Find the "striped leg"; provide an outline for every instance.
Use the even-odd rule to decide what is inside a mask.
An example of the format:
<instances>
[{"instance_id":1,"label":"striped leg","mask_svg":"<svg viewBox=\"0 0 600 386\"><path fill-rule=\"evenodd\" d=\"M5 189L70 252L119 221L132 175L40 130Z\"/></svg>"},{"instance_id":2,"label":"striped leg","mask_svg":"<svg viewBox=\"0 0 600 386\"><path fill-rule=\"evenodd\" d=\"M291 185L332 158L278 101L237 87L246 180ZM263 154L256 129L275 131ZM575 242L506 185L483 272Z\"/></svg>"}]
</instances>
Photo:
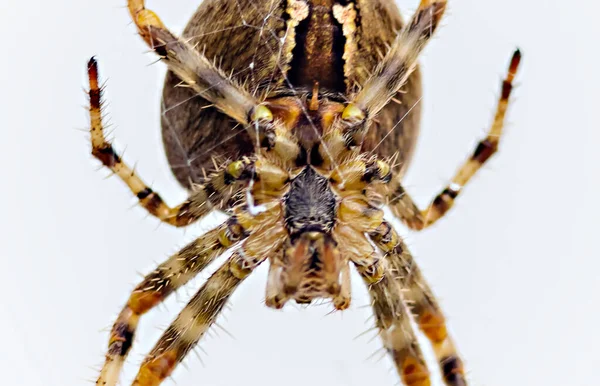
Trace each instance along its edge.
<instances>
[{"instance_id":1,"label":"striped leg","mask_svg":"<svg viewBox=\"0 0 600 386\"><path fill-rule=\"evenodd\" d=\"M446 386L467 386L463 364L457 352L455 345L448 333L444 316L431 290L406 246L393 229L389 223L384 222L377 231L370 235L373 240L387 255L387 260L401 283L405 300L409 302L416 322L431 343L442 372Z\"/></svg>"},{"instance_id":2,"label":"striped leg","mask_svg":"<svg viewBox=\"0 0 600 386\"><path fill-rule=\"evenodd\" d=\"M486 138L479 142L473 154L460 168L453 178L449 186L436 196L427 209L423 210L419 209L401 185L398 180L392 182L391 197L389 205L393 213L404 221L406 225L413 229L420 230L431 225L446 214L453 205L456 198L462 189L474 175L497 150L503 129L505 116L509 102L510 95L513 87L513 83L521 58L520 50L516 50L511 60L507 75L502 84L502 92L498 104L494 120Z\"/></svg>"},{"instance_id":3,"label":"striped leg","mask_svg":"<svg viewBox=\"0 0 600 386\"><path fill-rule=\"evenodd\" d=\"M383 260L384 276L379 282L369 285L369 291L376 320L384 346L393 359L395 366L402 381L405 386L430 386L431 382L428 369L412 327L409 314L403 300L401 284L396 278L396 274L392 272L390 264Z\"/></svg>"},{"instance_id":4,"label":"striped leg","mask_svg":"<svg viewBox=\"0 0 600 386\"><path fill-rule=\"evenodd\" d=\"M177 365L196 344L212 324L235 289L251 272L255 268L265 260L281 249L286 231L283 225L276 225L271 229L266 229L252 234L244 243L240 250L235 252L231 258L212 275L181 312L173 323L165 332L143 362L133 385L138 386L156 386L169 376Z\"/></svg>"},{"instance_id":5,"label":"striped leg","mask_svg":"<svg viewBox=\"0 0 600 386\"><path fill-rule=\"evenodd\" d=\"M186 226L200 218L214 208L222 209L230 197L241 190L242 182L252 177L253 165L251 161L246 159L230 163L219 171L210 176L206 183L195 190L186 201L174 208L168 206L157 193L153 192L129 166L125 164L105 137L102 121L102 90L99 86L98 77L98 68L96 60L92 58L88 64L91 129L92 154L126 183L132 192L139 200L140 205L145 208L148 212L162 221L178 227Z\"/></svg>"},{"instance_id":6,"label":"striped leg","mask_svg":"<svg viewBox=\"0 0 600 386\"><path fill-rule=\"evenodd\" d=\"M240 123L247 124L257 118L264 118L264 105L261 109L257 100L241 86L215 66L213 62L202 55L190 44L186 41L178 38L172 34L153 11L146 9L144 0L128 0L128 6L132 19L136 25L139 33L151 49L153 49L176 75L191 88L226 114Z\"/></svg>"},{"instance_id":7,"label":"striped leg","mask_svg":"<svg viewBox=\"0 0 600 386\"><path fill-rule=\"evenodd\" d=\"M195 345L213 323L231 295L237 287L250 272L236 267L236 253L228 261L213 274L182 311L163 335L142 364L133 385L140 386L152 386L159 385L165 378L169 376L176 366Z\"/></svg>"},{"instance_id":8,"label":"striped leg","mask_svg":"<svg viewBox=\"0 0 600 386\"><path fill-rule=\"evenodd\" d=\"M232 216L226 223L204 235L190 244L161 264L138 285L130 296L128 302L119 315L111 330L108 350L105 363L96 384L98 386L114 386L118 381L119 374L128 353L132 345L134 336L140 317L165 299L192 278L228 248L241 239L246 237L246 232Z\"/></svg>"},{"instance_id":9,"label":"striped leg","mask_svg":"<svg viewBox=\"0 0 600 386\"><path fill-rule=\"evenodd\" d=\"M364 125L366 117L373 117L387 105L393 97L404 85L417 66L417 61L420 54L433 35L439 25L446 8L447 0L421 0L419 7L411 19L397 35L388 52L381 62L375 69L368 80L356 95L351 103L347 105L342 115L343 119L352 126L357 124L359 129L356 134L364 134L363 131L367 129L369 125Z\"/></svg>"}]
</instances>

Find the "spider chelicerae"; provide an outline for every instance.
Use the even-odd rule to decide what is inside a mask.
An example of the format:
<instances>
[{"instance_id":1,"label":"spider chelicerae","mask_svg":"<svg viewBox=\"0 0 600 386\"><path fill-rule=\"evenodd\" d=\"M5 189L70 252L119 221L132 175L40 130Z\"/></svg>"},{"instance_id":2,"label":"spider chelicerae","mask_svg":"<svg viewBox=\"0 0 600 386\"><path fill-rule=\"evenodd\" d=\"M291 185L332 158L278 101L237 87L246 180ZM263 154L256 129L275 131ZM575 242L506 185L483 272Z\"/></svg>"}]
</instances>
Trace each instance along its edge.
<instances>
[{"instance_id":1,"label":"spider chelicerae","mask_svg":"<svg viewBox=\"0 0 600 386\"><path fill-rule=\"evenodd\" d=\"M411 323L411 318L431 342L447 386L466 385L464 366L447 331L441 309L404 243L383 216L384 204L411 229L421 230L436 222L450 209L463 187L497 150L513 81L521 56L517 49L512 58L490 130L445 189L421 210L402 186L402 177L412 155L419 128L421 85L417 59L439 24L446 7L447 0L422 0L412 18L404 24L392 0L335 1L329 0L204 0L180 38L175 37L141 0L128 0L128 8L140 35L169 68L163 95L163 138L170 165L179 182L189 190L188 200L172 209L119 157L104 135L97 61L92 58L88 65L92 154L124 181L149 213L172 226L185 227L215 209L227 212L228 219L163 262L135 288L111 329L107 357L96 384L114 386L132 344L140 317L177 290L227 250L236 248L230 258L211 276L172 323L143 362L134 383L141 386L159 385L192 349L214 321L232 293L259 264L270 261L265 305L280 309L289 301L306 304L316 299L330 299L335 309L344 310L350 305L350 264L354 265L368 287L377 326L384 344L405 386L430 386L430 377Z\"/></svg>"}]
</instances>

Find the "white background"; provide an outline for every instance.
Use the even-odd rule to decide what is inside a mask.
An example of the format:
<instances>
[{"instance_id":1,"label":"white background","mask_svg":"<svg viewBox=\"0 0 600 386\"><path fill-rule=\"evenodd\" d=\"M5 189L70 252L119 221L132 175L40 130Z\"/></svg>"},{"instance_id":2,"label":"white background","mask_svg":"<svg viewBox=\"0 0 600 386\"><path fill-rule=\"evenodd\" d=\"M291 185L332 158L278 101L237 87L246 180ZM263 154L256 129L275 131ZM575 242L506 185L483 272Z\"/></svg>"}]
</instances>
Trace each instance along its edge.
<instances>
[{"instance_id":1,"label":"white background","mask_svg":"<svg viewBox=\"0 0 600 386\"><path fill-rule=\"evenodd\" d=\"M598 6L589 1L452 0L444 25L422 58L425 87L423 135L406 184L419 203L425 204L443 185L474 146L491 119L501 79L514 46L520 46L525 56L501 151L465 191L452 213L433 228L416 235L401 229L441 301L468 368L472 386L591 386L600 384L600 338L598 300L600 285L598 244L600 133L597 120L600 84ZM122 0L88 1L0 1L1 60L0 65L1 190L0 312L2 385L90 385L102 361L111 323L140 275L211 225L206 222L183 233L148 218L119 179L103 179L107 175L89 155L85 61L97 54L103 79L107 81L107 108L118 150L126 148L125 159L173 205L186 196L169 173L159 136L160 87L165 69L137 38ZM287 307L282 313L264 307L265 265L238 290L220 323L234 338L219 329L202 341L201 361L193 354L173 375L178 385L394 385L398 382L388 359L368 356L382 347L373 333L353 339L372 326L366 292L359 280L355 280L352 310L327 316L329 307ZM122 383L128 385L144 355L202 280L143 319ZM197 0L154 1L149 4L172 29L179 32L197 5ZM405 15L417 8L417 0L399 1Z\"/></svg>"}]
</instances>

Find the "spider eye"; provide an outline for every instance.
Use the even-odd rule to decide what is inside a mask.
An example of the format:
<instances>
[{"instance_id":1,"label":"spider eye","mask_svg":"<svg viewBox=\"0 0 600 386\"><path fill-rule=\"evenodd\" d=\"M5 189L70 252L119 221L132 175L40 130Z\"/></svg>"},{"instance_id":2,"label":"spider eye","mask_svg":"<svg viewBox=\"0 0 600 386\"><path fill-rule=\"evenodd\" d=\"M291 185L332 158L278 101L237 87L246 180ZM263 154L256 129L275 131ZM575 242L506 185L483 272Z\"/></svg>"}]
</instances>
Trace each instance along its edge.
<instances>
[{"instance_id":1,"label":"spider eye","mask_svg":"<svg viewBox=\"0 0 600 386\"><path fill-rule=\"evenodd\" d=\"M342 113L342 119L346 121L348 121L352 123L357 123L362 121L365 119L365 115L364 111L354 104L350 102L345 108Z\"/></svg>"},{"instance_id":2,"label":"spider eye","mask_svg":"<svg viewBox=\"0 0 600 386\"><path fill-rule=\"evenodd\" d=\"M260 105L255 108L254 108L252 113L251 116L251 120L254 122L272 122L274 118L273 119L273 115L272 111L266 106L264 105Z\"/></svg>"}]
</instances>

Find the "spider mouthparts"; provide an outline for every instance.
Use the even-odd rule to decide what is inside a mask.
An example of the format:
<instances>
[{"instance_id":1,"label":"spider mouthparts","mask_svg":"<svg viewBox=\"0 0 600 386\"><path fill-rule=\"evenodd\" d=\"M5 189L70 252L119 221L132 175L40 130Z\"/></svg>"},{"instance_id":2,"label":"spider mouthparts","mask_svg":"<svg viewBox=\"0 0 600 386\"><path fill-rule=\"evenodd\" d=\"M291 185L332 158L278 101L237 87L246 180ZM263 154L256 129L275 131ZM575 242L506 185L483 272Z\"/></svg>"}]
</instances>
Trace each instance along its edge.
<instances>
[{"instance_id":1,"label":"spider mouthparts","mask_svg":"<svg viewBox=\"0 0 600 386\"><path fill-rule=\"evenodd\" d=\"M341 274L342 267L348 263L343 261L337 248L336 243L329 234L317 231L306 231L289 241L282 262L273 262L267 290L267 305L274 308L281 308L286 301L293 300L300 304L309 304L316 298L335 299L341 295L343 285L340 281L344 280Z\"/></svg>"}]
</instances>

